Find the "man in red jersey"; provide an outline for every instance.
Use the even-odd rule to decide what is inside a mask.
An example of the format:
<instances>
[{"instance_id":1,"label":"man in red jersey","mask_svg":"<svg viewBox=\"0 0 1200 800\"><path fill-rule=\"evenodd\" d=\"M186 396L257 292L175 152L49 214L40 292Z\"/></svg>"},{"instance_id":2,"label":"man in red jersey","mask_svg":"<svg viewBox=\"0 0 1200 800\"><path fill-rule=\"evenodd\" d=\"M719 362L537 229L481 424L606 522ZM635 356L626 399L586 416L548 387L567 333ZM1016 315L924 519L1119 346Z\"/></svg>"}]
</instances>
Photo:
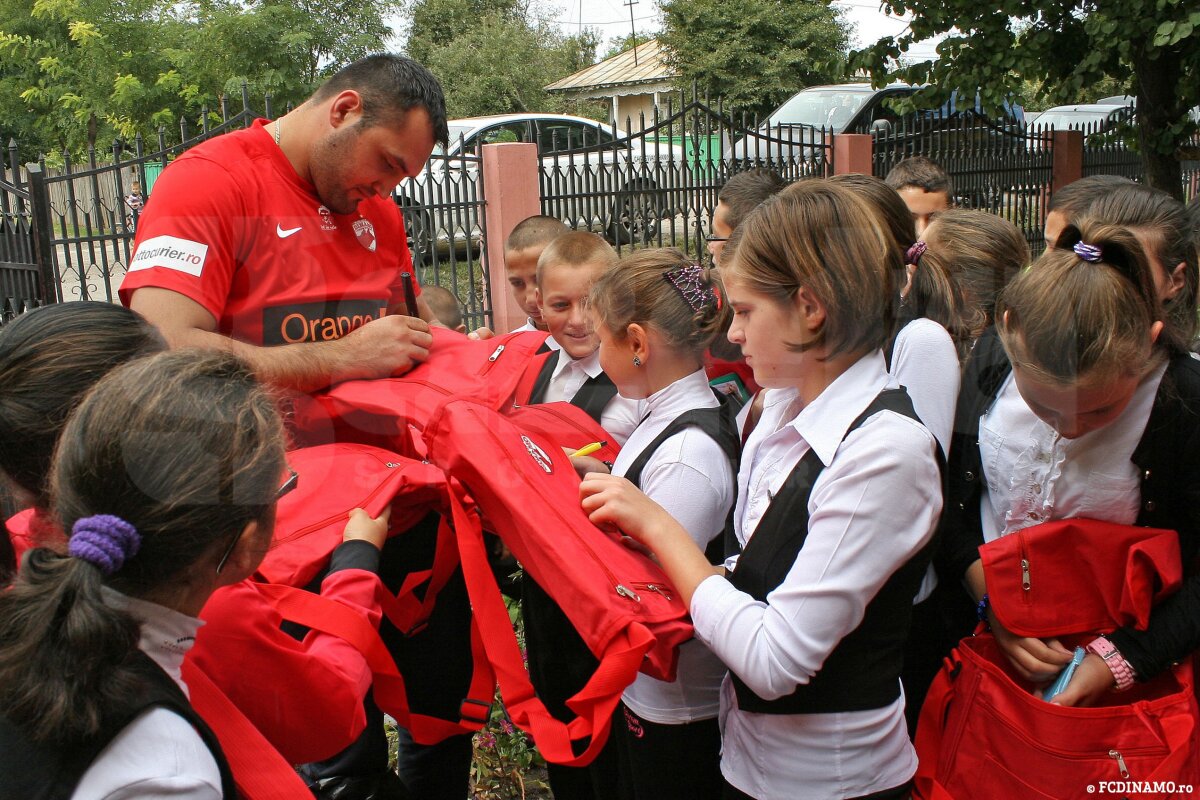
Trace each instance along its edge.
<instances>
[{"instance_id":1,"label":"man in red jersey","mask_svg":"<svg viewBox=\"0 0 1200 800\"><path fill-rule=\"evenodd\" d=\"M415 309L406 308L400 274L414 272L402 220L390 194L398 182L421 171L435 144L447 140L444 98L438 80L421 65L398 55L374 55L351 64L334 75L302 105L273 122L258 119L251 128L217 137L192 148L164 171L138 224L135 248L120 293L122 301L158 327L170 345L228 349L246 359L264 381L306 393L346 379L382 377L401 373L428 356L430 311L419 297Z\"/></svg>"}]
</instances>

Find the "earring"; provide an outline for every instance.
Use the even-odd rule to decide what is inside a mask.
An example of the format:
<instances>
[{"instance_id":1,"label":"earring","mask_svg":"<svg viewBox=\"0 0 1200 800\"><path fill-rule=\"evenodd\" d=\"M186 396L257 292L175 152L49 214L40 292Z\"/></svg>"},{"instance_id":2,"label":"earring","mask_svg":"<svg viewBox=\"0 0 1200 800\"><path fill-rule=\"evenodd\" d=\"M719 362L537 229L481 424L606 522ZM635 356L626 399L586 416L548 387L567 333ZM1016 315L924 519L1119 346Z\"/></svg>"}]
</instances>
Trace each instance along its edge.
<instances>
[{"instance_id":1,"label":"earring","mask_svg":"<svg viewBox=\"0 0 1200 800\"><path fill-rule=\"evenodd\" d=\"M639 356L635 355L633 358L633 365L636 367L640 367L643 363Z\"/></svg>"}]
</instances>

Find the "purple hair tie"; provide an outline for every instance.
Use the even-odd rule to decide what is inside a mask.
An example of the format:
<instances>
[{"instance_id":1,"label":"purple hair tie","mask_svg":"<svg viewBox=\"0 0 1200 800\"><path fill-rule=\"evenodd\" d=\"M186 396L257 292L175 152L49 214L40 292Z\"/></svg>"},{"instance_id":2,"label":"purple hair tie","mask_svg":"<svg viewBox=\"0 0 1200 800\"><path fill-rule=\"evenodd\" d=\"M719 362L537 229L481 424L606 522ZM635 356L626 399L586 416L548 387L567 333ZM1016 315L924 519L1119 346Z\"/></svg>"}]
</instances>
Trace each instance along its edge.
<instances>
[{"instance_id":1,"label":"purple hair tie","mask_svg":"<svg viewBox=\"0 0 1200 800\"><path fill-rule=\"evenodd\" d=\"M141 536L133 525L115 515L99 514L78 519L73 526L68 548L69 555L91 563L107 576L119 570L126 561L138 552L141 542Z\"/></svg>"},{"instance_id":2,"label":"purple hair tie","mask_svg":"<svg viewBox=\"0 0 1200 800\"><path fill-rule=\"evenodd\" d=\"M906 253L906 264L910 264L914 265L918 264L921 257L927 250L927 244L923 241L918 241L909 247Z\"/></svg>"},{"instance_id":3,"label":"purple hair tie","mask_svg":"<svg viewBox=\"0 0 1200 800\"><path fill-rule=\"evenodd\" d=\"M1082 260L1092 263L1100 261L1103 255L1102 250L1099 246L1091 245L1081 241L1074 244L1073 250Z\"/></svg>"},{"instance_id":4,"label":"purple hair tie","mask_svg":"<svg viewBox=\"0 0 1200 800\"><path fill-rule=\"evenodd\" d=\"M702 282L702 268L697 264L689 264L664 273L663 277L674 286L684 300L694 312L698 312L711 301L716 301L715 292L710 288L706 288Z\"/></svg>"}]
</instances>

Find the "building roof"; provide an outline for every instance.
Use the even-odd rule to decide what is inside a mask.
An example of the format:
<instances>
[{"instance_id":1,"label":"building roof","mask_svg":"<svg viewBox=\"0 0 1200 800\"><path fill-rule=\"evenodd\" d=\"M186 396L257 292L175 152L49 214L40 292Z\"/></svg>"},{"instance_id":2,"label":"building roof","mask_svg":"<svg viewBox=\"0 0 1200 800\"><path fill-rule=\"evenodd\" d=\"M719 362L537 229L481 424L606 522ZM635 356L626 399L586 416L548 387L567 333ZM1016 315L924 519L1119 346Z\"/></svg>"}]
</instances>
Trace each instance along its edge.
<instances>
[{"instance_id":1,"label":"building roof","mask_svg":"<svg viewBox=\"0 0 1200 800\"><path fill-rule=\"evenodd\" d=\"M604 88L643 85L664 84L675 78L678 74L662 61L663 49L656 38L636 46L637 63L635 64L635 49L630 49L544 87L548 92L586 92Z\"/></svg>"}]
</instances>

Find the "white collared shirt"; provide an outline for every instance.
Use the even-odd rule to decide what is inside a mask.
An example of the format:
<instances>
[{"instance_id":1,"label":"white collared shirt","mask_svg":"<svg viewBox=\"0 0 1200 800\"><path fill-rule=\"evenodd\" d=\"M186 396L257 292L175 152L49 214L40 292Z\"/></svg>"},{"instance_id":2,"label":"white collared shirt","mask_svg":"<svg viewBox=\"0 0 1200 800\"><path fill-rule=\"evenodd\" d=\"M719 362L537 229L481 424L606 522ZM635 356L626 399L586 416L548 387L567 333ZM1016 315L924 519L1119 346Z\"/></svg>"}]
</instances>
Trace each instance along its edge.
<instances>
[{"instance_id":1,"label":"white collared shirt","mask_svg":"<svg viewBox=\"0 0 1200 800\"><path fill-rule=\"evenodd\" d=\"M743 449L734 532L744 547L795 465L812 448L825 465L810 494L808 538L782 584L761 603L717 575L703 581L693 595L691 611L696 632L751 689L766 700L786 696L813 678L837 644L861 623L867 605L893 573L931 539L942 505L941 480L934 453L935 438L922 424L888 410L875 415L847 436L846 431L881 390L898 385L886 372L882 353L877 351L857 361L806 407L795 390L772 390L766 395L762 417ZM733 686L727 679L722 691L722 773L731 784L756 798L791 800L802 785L804 798L846 798L900 786L915 773L916 757L905 728L903 696L887 707L865 711L790 715L757 714L739 711Z\"/></svg>"},{"instance_id":2,"label":"white collared shirt","mask_svg":"<svg viewBox=\"0 0 1200 800\"><path fill-rule=\"evenodd\" d=\"M548 383L543 402L571 401L587 379L599 376L603 371L600 366L598 350L583 358L574 359L561 347L558 351L558 362ZM605 407L601 415L600 424L622 447L642 418L645 401L631 400L616 394ZM551 336L546 341L553 341Z\"/></svg>"},{"instance_id":3,"label":"white collared shirt","mask_svg":"<svg viewBox=\"0 0 1200 800\"><path fill-rule=\"evenodd\" d=\"M220 772L211 753L189 721L164 708L153 708L144 712L117 734L86 771L72 795L72 800L120 800L137 797L168 797L186 800L216 800L222 797ZM139 648L166 672L188 694L180 675L183 659L192 646L202 621L165 607L123 595L105 587L103 591L105 604L126 610L141 625Z\"/></svg>"},{"instance_id":4,"label":"white collared shirt","mask_svg":"<svg viewBox=\"0 0 1200 800\"><path fill-rule=\"evenodd\" d=\"M1164 363L1139 384L1124 411L1108 425L1073 439L1065 439L1032 412L1020 394L1010 373L992 406L980 417L979 443L986 489L980 503L981 523L985 541L1049 520L1084 517L1122 524L1135 523L1141 500L1140 472L1131 459L1144 431L1166 368Z\"/></svg>"},{"instance_id":5,"label":"white collared shirt","mask_svg":"<svg viewBox=\"0 0 1200 800\"><path fill-rule=\"evenodd\" d=\"M537 327L532 318L527 318L526 324L512 330L511 333L524 332L544 332L544 330ZM550 350L557 351L561 349L561 345L551 336L546 337L545 344Z\"/></svg>"},{"instance_id":6,"label":"white collared shirt","mask_svg":"<svg viewBox=\"0 0 1200 800\"><path fill-rule=\"evenodd\" d=\"M713 538L721 535L734 495L733 464L715 440L693 426L675 434L662 443L645 463L640 479L641 489L682 525L702 550ZM726 671L724 664L702 643L693 639L680 647L676 682L664 682L640 673L623 695L623 702L641 718L660 724L679 724L718 716L720 687ZM646 416L628 439L614 463L613 475L623 476L644 451L676 417L691 409L716 408L719 404L703 370L698 370L646 398Z\"/></svg>"},{"instance_id":7,"label":"white collared shirt","mask_svg":"<svg viewBox=\"0 0 1200 800\"><path fill-rule=\"evenodd\" d=\"M951 436L961 380L961 368L956 347L951 336L941 324L925 318L911 320L897 335L892 357L890 373L908 392L916 412L924 424L938 440L945 458L949 458ZM915 604L927 599L937 586L936 573L931 563L914 600Z\"/></svg>"}]
</instances>

